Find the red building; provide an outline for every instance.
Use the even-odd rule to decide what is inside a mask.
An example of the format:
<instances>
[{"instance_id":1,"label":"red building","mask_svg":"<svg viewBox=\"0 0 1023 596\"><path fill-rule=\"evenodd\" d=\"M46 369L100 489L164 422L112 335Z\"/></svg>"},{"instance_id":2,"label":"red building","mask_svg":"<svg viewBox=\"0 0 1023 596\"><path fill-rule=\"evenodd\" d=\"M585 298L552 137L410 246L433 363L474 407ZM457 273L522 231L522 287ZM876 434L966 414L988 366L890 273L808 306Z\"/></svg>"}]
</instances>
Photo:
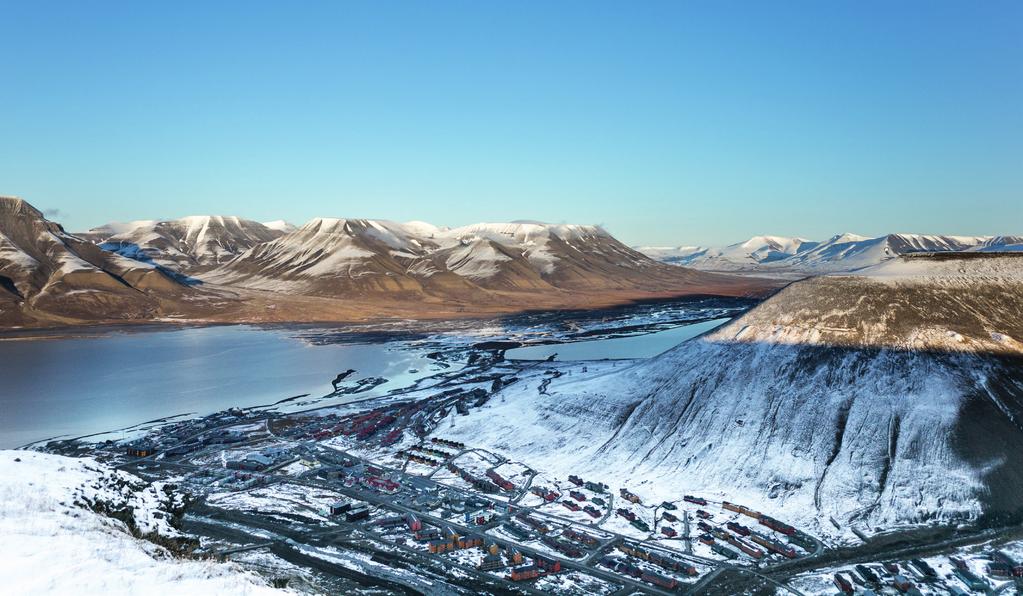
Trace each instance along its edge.
<instances>
[{"instance_id":1,"label":"red building","mask_svg":"<svg viewBox=\"0 0 1023 596\"><path fill-rule=\"evenodd\" d=\"M512 581L523 581L536 578L539 576L540 569L533 565L522 567L512 569L508 577Z\"/></svg>"}]
</instances>

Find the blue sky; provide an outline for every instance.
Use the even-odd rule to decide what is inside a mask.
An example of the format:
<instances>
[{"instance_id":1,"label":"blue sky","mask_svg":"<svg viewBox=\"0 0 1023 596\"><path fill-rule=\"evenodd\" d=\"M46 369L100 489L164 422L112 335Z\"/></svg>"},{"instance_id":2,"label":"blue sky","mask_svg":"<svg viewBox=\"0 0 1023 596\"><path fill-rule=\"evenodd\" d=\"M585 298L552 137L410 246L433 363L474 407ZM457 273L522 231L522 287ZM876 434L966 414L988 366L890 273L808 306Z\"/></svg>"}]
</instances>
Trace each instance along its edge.
<instances>
[{"instance_id":1,"label":"blue sky","mask_svg":"<svg viewBox=\"0 0 1023 596\"><path fill-rule=\"evenodd\" d=\"M875 235L892 231L975 234L1023 233L1023 2L885 2L305 2L0 2L5 27L0 44L0 194L20 195L76 231L109 221L212 213L301 222L316 216L418 219L446 225L521 219L599 223L630 244L720 244L763 233L823 238L844 231Z\"/></svg>"}]
</instances>

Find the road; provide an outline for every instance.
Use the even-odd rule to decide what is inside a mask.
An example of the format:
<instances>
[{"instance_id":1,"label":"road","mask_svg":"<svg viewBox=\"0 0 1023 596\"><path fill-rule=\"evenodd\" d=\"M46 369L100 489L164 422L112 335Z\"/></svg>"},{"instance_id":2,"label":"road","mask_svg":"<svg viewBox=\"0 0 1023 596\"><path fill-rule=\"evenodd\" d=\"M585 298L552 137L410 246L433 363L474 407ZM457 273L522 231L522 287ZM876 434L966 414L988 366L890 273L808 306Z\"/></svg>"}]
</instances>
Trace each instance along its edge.
<instances>
[{"instance_id":1,"label":"road","mask_svg":"<svg viewBox=\"0 0 1023 596\"><path fill-rule=\"evenodd\" d=\"M604 529L598 531L612 536L582 560L572 560L527 546L505 538L488 534L488 538L505 548L515 548L528 555L539 554L560 561L564 568L577 570L610 582L628 587L632 590L650 594L668 594L672 593L649 584L643 583L605 569L597 564L603 553L625 540L633 539ZM285 477L264 472L252 474L270 482L282 482L298 484L331 491L399 513L414 513L422 519L442 527L450 527L467 534L476 534L488 528L471 527L423 512L396 502L392 496L306 478ZM695 593L709 585L722 571L731 570L750 574L794 594L800 594L774 577L739 566L724 564L720 561L663 548L655 542L639 541L647 548L682 559L690 559L695 562L716 568L691 587L689 591ZM458 493L464 496L479 496L476 492L455 487L427 478L420 478L431 486ZM566 518L530 507L519 507L542 518L551 518L563 523L580 524L577 520ZM192 464L162 460L148 463L193 471L206 469ZM395 472L399 470L371 462L347 452L330 449L349 459ZM124 467L147 463L142 459L127 463ZM463 571L479 574L478 570L467 568ZM387 543L389 547L402 548L399 544ZM613 503L611 499L607 513L612 511ZM452 564L450 558L442 558L445 563ZM326 533L337 533L336 529ZM485 578L494 577L486 573Z\"/></svg>"},{"instance_id":2,"label":"road","mask_svg":"<svg viewBox=\"0 0 1023 596\"><path fill-rule=\"evenodd\" d=\"M599 524L606 520L613 511L614 495L605 494L608 505L602 520L589 523L601 532L612 536L581 560L573 560L534 549L511 540L488 534L489 538L503 547L513 547L527 554L540 554L560 561L565 569L575 569L611 582L623 585L637 591L654 594L670 594L650 584L642 583L602 568L596 565L603 553L630 537L600 528ZM498 519L486 526L471 528L395 502L394 498L356 488L350 488L314 479L285 477L264 472L253 474L271 482L288 482L336 492L399 513L414 513L422 519L438 525L450 527L466 533L480 533L497 525ZM708 585L724 570L732 570L751 574L782 589L798 594L775 577L717 560L663 548L656 541L640 540L644 547L682 559L687 559L715 569L689 590L694 593ZM331 456L320 464L331 464L338 455L365 465L372 465L393 473L403 473L400 469L370 461L342 450L318 446L315 458ZM416 477L434 488L452 491L465 497L480 496L477 492L445 484L428 477ZM576 520L527 506L518 507L542 518L555 520L561 523L585 525L585 521ZM162 460L157 464L196 471L204 468L185 463ZM529 476L526 484L510 502L520 499L525 495L534 477L535 472ZM479 450L473 448L459 450L458 456ZM125 465L145 463L145 457Z\"/></svg>"},{"instance_id":3,"label":"road","mask_svg":"<svg viewBox=\"0 0 1023 596\"><path fill-rule=\"evenodd\" d=\"M518 504L528 493L536 476L536 471L528 470L525 483L514 493L508 494L508 503L543 519L565 524L589 526L610 537L579 561L535 549L505 538L488 534L488 538L502 546L517 549L526 554L540 554L559 561L564 568L577 570L635 591L653 594L670 594L658 587L618 574L599 566L601 556L625 540L630 540L680 559L687 559L716 569L696 583L694 588L707 586L724 570L734 569L749 573L784 589L789 589L778 579L713 559L693 555L691 541L687 540L687 553L663 548L651 539L639 540L601 528L614 512L615 499L610 493L601 496L606 500L606 509L599 520L574 519L529 506L522 506ZM397 502L393 497L305 477L282 477L269 473L300 458L296 457L253 475L269 482L288 482L333 491L399 513L414 513L425 521L469 533L482 533L498 525L500 517L486 526L469 528ZM334 465L338 455L394 473L404 475L404 466L398 468L368 460L336 448L315 444L314 451L305 453L313 459L332 457L320 460L321 464ZM480 497L480 493L436 481L432 477L441 466L425 477L416 476L418 483L467 497ZM157 461L150 457L120 464L122 468L151 464L196 471L206 468L164 458ZM445 380L424 387L439 387L469 375L477 375L495 366L489 363L486 367L469 367L443 374ZM184 438L178 444L190 442L205 434L238 424L234 421L203 429ZM251 443L247 441L222 446L215 445L186 456L195 457L197 453L207 453L226 448L234 449ZM445 463L472 452L479 452L489 459L494 455L476 448L466 448L445 459ZM389 401L399 399L403 393L422 390L424 386L417 386L384 397ZM546 364L539 363L523 366L508 366L514 373ZM270 419L276 414L264 412L257 419L264 419L269 431ZM336 406L335 404L288 414L294 415ZM466 573L473 573L491 579L491 574L479 574L478 570L465 568ZM388 547L401 549L402 545L388 543ZM452 564L451 558L439 558L445 563ZM686 534L688 538L688 515L686 515ZM817 555L823 547L818 541ZM441 401L450 402L453 398L445 397ZM421 556L422 552L409 549Z\"/></svg>"},{"instance_id":4,"label":"road","mask_svg":"<svg viewBox=\"0 0 1023 596\"><path fill-rule=\"evenodd\" d=\"M473 528L396 503L391 497L359 489L340 486L325 482L279 476L267 474L252 473L271 482L284 482L332 491L354 499L402 514L413 513L425 522L430 522L440 527L450 527L466 535L475 534L482 534L482 528ZM635 590L650 594L667 595L671 593L614 573L596 566L591 566L585 561L576 561L533 548L498 536L487 534L488 539L507 549L514 548L529 556L541 555L561 562L563 568L579 570L615 584L622 584L630 586ZM205 468L179 462L160 462L160 465L198 471ZM337 530L326 530L321 534L312 533L309 537L321 537L337 532ZM271 522L262 529L271 529L277 527ZM451 563L450 558L439 558L446 563ZM479 574L478 570L472 569L472 573Z\"/></svg>"}]
</instances>

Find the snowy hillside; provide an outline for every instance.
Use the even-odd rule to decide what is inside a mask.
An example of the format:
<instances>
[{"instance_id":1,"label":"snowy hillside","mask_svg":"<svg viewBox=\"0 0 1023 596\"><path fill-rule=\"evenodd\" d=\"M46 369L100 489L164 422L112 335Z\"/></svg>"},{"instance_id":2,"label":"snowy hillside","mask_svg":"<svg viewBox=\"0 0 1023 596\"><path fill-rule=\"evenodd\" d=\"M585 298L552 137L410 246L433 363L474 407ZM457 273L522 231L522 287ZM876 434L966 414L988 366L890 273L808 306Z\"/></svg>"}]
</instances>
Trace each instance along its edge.
<instances>
[{"instance_id":1,"label":"snowy hillside","mask_svg":"<svg viewBox=\"0 0 1023 596\"><path fill-rule=\"evenodd\" d=\"M814 247L818 244L804 239L775 236L756 236L744 242L723 247L639 247L637 250L653 258L678 265L698 267L704 265L717 267L721 270L744 270L754 268L761 264L777 262Z\"/></svg>"},{"instance_id":2,"label":"snowy hillside","mask_svg":"<svg viewBox=\"0 0 1023 596\"><path fill-rule=\"evenodd\" d=\"M771 273L782 275L789 273L818 274L855 271L906 254L919 252L1007 252L1023 250L1023 236L952 236L909 234L892 234L875 238L845 233L821 242L770 236L759 236L742 243L719 248L697 247L640 247L636 249L651 257L664 262L711 271L735 271Z\"/></svg>"},{"instance_id":3,"label":"snowy hillside","mask_svg":"<svg viewBox=\"0 0 1023 596\"><path fill-rule=\"evenodd\" d=\"M158 484L148 485L135 476L111 470L92 460L21 451L0 451L0 552L0 569L3 573L6 594L115 594L136 595L177 593L196 594L282 594L257 577L229 564L175 559L163 548L134 536L123 522L94 512L101 509L128 512L135 524L137 534L157 533L171 538L178 534L166 523L172 509L179 505L177 496Z\"/></svg>"},{"instance_id":4,"label":"snowy hillside","mask_svg":"<svg viewBox=\"0 0 1023 596\"><path fill-rule=\"evenodd\" d=\"M598 226L531 223L486 223L448 229L421 222L401 223L381 220L316 218L291 233L250 248L235 259L199 277L207 282L271 290L294 290L334 294L347 291L367 292L432 293L445 298L488 290L634 289L663 287L695 275L660 264L618 242Z\"/></svg>"},{"instance_id":5,"label":"snowy hillside","mask_svg":"<svg viewBox=\"0 0 1023 596\"><path fill-rule=\"evenodd\" d=\"M270 222L274 227L232 216L190 216L181 219L165 221L145 220L125 223L115 222L90 230L82 235L97 243L104 249L138 260L154 263L180 273L188 274L200 269L228 261L247 249L257 244L271 240L289 231L289 224L282 221Z\"/></svg>"},{"instance_id":6,"label":"snowy hillside","mask_svg":"<svg viewBox=\"0 0 1023 596\"><path fill-rule=\"evenodd\" d=\"M981 514L1019 512L1023 480L1023 455L1016 448L1023 436L1023 256L949 259L910 258L879 266L868 275L817 278L793 284L737 320L708 335L683 344L651 360L593 373L578 365L556 365L564 374L538 392L539 378L509 388L478 413L460 420L450 434L503 449L513 458L546 462L548 473L594 475L660 500L684 492L746 503L830 535L847 533L850 525L867 531L880 525L977 518Z\"/></svg>"}]
</instances>

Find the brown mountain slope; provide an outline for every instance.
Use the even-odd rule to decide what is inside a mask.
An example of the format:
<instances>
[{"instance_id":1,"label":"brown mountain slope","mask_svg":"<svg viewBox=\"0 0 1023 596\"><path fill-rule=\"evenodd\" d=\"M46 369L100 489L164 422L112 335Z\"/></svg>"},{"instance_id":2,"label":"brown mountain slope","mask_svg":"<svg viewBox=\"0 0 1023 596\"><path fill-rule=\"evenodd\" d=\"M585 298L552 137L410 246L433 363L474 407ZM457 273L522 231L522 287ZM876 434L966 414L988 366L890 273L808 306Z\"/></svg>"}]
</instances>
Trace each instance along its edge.
<instances>
[{"instance_id":1,"label":"brown mountain slope","mask_svg":"<svg viewBox=\"0 0 1023 596\"><path fill-rule=\"evenodd\" d=\"M453 229L376 220L314 219L293 233L255 247L200 278L208 282L263 290L297 292L322 296L399 294L424 300L462 298L474 294L474 301L483 303L508 299L502 294L519 292L556 294L618 292L645 294L700 291L732 295L750 292L750 280L693 271L656 262L624 245L598 226L533 224L481 224Z\"/></svg>"},{"instance_id":2,"label":"brown mountain slope","mask_svg":"<svg viewBox=\"0 0 1023 596\"><path fill-rule=\"evenodd\" d=\"M421 223L400 224L373 220L315 219L298 229L268 241L258 242L260 233L277 237L280 233L234 218L185 218L190 223L181 229L144 222L118 234L123 241L114 253L103 248L113 236L93 235L92 242L68 233L21 199L0 197L0 327L45 326L132 321L183 320L194 322L337 322L383 318L435 318L489 315L537 309L601 308L638 300L697 294L740 296L764 294L778 287L778 282L712 274L661 264L630 250L599 227L537 224L484 224L448 230Z\"/></svg>"},{"instance_id":3,"label":"brown mountain slope","mask_svg":"<svg viewBox=\"0 0 1023 596\"><path fill-rule=\"evenodd\" d=\"M5 287L0 320L24 324L52 322L67 323L100 320L145 320L165 314L168 303L185 297L191 291L152 266L107 252L88 242L66 233L60 225L46 220L42 213L21 199L0 196L0 286Z\"/></svg>"}]
</instances>

